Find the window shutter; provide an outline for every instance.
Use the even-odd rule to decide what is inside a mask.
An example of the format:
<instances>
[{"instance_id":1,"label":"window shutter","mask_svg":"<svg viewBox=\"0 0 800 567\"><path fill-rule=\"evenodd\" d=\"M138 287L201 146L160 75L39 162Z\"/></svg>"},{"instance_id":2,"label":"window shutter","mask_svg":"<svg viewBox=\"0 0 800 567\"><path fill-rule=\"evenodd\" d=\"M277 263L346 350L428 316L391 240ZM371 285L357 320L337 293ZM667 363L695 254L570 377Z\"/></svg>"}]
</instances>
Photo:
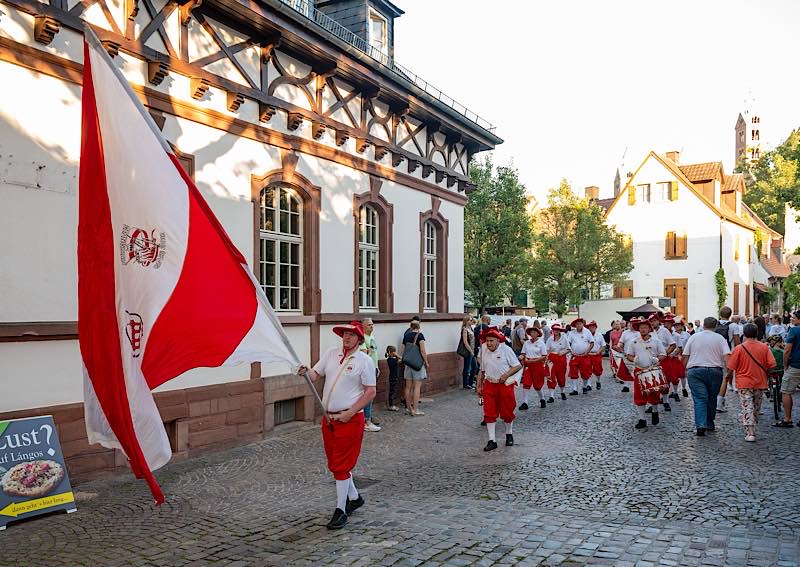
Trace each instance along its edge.
<instances>
[{"instance_id":1,"label":"window shutter","mask_svg":"<svg viewBox=\"0 0 800 567\"><path fill-rule=\"evenodd\" d=\"M738 261L739 259L740 254L739 250L740 244L739 236L737 234L734 240L734 261Z\"/></svg>"},{"instance_id":2,"label":"window shutter","mask_svg":"<svg viewBox=\"0 0 800 567\"><path fill-rule=\"evenodd\" d=\"M665 257L670 258L675 256L675 232L668 232L666 236L665 243Z\"/></svg>"},{"instance_id":3,"label":"window shutter","mask_svg":"<svg viewBox=\"0 0 800 567\"><path fill-rule=\"evenodd\" d=\"M628 188L628 203L629 205L633 205L636 203L636 199L635 186L631 185Z\"/></svg>"},{"instance_id":4,"label":"window shutter","mask_svg":"<svg viewBox=\"0 0 800 567\"><path fill-rule=\"evenodd\" d=\"M677 201L678 199L678 182L676 181L671 181L670 184L670 193L669 200L673 201Z\"/></svg>"},{"instance_id":5,"label":"window shutter","mask_svg":"<svg viewBox=\"0 0 800 567\"><path fill-rule=\"evenodd\" d=\"M687 256L687 242L688 236L684 233L676 236L676 256L682 258Z\"/></svg>"}]
</instances>

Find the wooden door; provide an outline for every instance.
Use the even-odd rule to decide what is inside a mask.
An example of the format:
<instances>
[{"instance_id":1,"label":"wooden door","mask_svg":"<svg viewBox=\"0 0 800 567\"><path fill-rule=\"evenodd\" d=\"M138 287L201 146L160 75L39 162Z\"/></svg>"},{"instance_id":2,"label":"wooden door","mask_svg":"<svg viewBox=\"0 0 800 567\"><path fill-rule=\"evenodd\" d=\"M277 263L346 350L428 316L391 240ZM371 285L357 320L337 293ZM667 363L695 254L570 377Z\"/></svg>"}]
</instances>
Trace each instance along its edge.
<instances>
[{"instance_id":1,"label":"wooden door","mask_svg":"<svg viewBox=\"0 0 800 567\"><path fill-rule=\"evenodd\" d=\"M740 302L740 287L738 282L733 282L733 314L739 314Z\"/></svg>"},{"instance_id":2,"label":"wooden door","mask_svg":"<svg viewBox=\"0 0 800 567\"><path fill-rule=\"evenodd\" d=\"M750 285L746 283L745 288L745 316L750 318L751 289Z\"/></svg>"},{"instance_id":3,"label":"wooden door","mask_svg":"<svg viewBox=\"0 0 800 567\"><path fill-rule=\"evenodd\" d=\"M664 297L675 299L674 314L684 319L688 319L688 279L684 278L676 279L664 279Z\"/></svg>"}]
</instances>

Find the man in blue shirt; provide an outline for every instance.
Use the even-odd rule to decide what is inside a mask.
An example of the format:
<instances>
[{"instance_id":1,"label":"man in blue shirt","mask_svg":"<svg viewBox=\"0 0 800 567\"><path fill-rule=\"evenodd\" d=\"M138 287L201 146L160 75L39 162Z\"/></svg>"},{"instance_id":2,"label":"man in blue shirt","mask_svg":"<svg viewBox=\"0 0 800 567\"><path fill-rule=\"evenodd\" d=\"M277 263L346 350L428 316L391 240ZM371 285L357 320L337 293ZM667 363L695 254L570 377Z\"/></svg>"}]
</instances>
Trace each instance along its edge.
<instances>
[{"instance_id":1,"label":"man in blue shirt","mask_svg":"<svg viewBox=\"0 0 800 567\"><path fill-rule=\"evenodd\" d=\"M792 312L790 321L791 326L785 338L784 359L784 374L781 389L784 412L783 420L776 423L775 427L789 428L793 427L792 417L793 395L800 384L800 310Z\"/></svg>"}]
</instances>

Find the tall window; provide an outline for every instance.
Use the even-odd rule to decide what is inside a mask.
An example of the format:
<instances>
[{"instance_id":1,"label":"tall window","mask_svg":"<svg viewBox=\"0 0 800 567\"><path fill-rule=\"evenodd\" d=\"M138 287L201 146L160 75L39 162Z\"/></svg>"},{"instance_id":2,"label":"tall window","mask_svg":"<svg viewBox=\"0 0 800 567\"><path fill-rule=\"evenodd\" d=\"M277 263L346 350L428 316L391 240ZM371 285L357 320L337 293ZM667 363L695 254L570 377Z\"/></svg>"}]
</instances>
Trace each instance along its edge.
<instances>
[{"instance_id":1,"label":"tall window","mask_svg":"<svg viewBox=\"0 0 800 567\"><path fill-rule=\"evenodd\" d=\"M370 10L369 17L369 42L372 49L371 57L372 56L384 62L388 56L388 24L386 19L374 10Z\"/></svg>"},{"instance_id":2,"label":"tall window","mask_svg":"<svg viewBox=\"0 0 800 567\"><path fill-rule=\"evenodd\" d=\"M437 233L436 228L432 222L426 221L424 229L424 234L425 242L423 258L424 262L424 308L427 310L436 311L437 248Z\"/></svg>"},{"instance_id":3,"label":"tall window","mask_svg":"<svg viewBox=\"0 0 800 567\"><path fill-rule=\"evenodd\" d=\"M651 191L650 184L636 185L636 196L639 201L646 202L651 202Z\"/></svg>"},{"instance_id":4,"label":"tall window","mask_svg":"<svg viewBox=\"0 0 800 567\"><path fill-rule=\"evenodd\" d=\"M259 278L262 288L273 307L280 311L302 311L301 296L302 268L302 201L294 191L286 187L272 186L262 190L260 194L260 235Z\"/></svg>"},{"instance_id":5,"label":"tall window","mask_svg":"<svg viewBox=\"0 0 800 567\"><path fill-rule=\"evenodd\" d=\"M369 205L359 207L359 242L358 265L358 283L359 305L360 309L378 309L378 283L379 249L379 217L377 211Z\"/></svg>"}]
</instances>

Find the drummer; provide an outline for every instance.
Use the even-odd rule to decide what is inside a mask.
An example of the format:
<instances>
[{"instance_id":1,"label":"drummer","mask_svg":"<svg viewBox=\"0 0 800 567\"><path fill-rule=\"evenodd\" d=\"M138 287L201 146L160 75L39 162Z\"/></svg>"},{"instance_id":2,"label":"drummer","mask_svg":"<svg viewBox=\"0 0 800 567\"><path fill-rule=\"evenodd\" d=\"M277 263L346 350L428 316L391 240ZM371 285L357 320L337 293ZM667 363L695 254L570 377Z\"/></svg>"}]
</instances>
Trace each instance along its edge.
<instances>
[{"instance_id":1,"label":"drummer","mask_svg":"<svg viewBox=\"0 0 800 567\"><path fill-rule=\"evenodd\" d=\"M628 326L621 335L618 342L614 348L615 352L619 353L618 358L618 365L617 376L623 380L623 385L622 392L630 392L627 382L633 382L633 376L631 373L632 366L625 357L625 349L628 343L640 336L638 330L638 324L643 320L635 316L630 319Z\"/></svg>"},{"instance_id":2,"label":"drummer","mask_svg":"<svg viewBox=\"0 0 800 567\"><path fill-rule=\"evenodd\" d=\"M637 324L640 336L626 343L625 349L626 359L634 365L633 380L633 400L637 410L639 418L635 428L642 429L647 428L645 406L649 403L652 408L652 424L656 426L659 422L659 405L662 399L662 391L644 392L640 383L640 376L651 374L666 385L659 363L666 357L666 350L662 342L651 333L651 326L649 321L641 321Z\"/></svg>"},{"instance_id":3,"label":"drummer","mask_svg":"<svg viewBox=\"0 0 800 567\"><path fill-rule=\"evenodd\" d=\"M540 408L546 408L547 404L544 397L543 388L544 384L547 352L547 348L542 337L542 329L535 327L531 327L526 330L529 338L523 343L520 360L524 365L524 371L522 379L523 393L523 403L520 405L519 410L528 410L529 394L531 387L538 393Z\"/></svg>"},{"instance_id":4,"label":"drummer","mask_svg":"<svg viewBox=\"0 0 800 567\"><path fill-rule=\"evenodd\" d=\"M676 348L676 342L671 331L671 327L674 322L674 318L672 314L668 313L661 315L655 313L648 318L651 324L652 334L661 341L666 351L666 357L662 362L660 366L669 384L679 383L677 364L682 366L682 362L674 357L674 352ZM665 412L672 411L666 393L662 398L662 404Z\"/></svg>"}]
</instances>

